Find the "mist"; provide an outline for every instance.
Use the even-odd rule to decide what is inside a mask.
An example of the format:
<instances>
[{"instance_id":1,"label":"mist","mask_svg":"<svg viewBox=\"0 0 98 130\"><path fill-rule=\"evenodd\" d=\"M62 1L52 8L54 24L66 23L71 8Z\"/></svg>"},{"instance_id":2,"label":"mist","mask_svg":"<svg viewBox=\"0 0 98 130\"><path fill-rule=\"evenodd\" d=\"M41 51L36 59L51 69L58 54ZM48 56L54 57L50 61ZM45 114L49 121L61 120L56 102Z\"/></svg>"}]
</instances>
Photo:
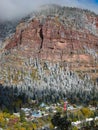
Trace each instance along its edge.
<instances>
[{"instance_id":1,"label":"mist","mask_svg":"<svg viewBox=\"0 0 98 130\"><path fill-rule=\"evenodd\" d=\"M12 20L14 19L23 17L37 9L42 5L47 4L57 4L65 6L73 7L77 7L81 8L88 9L97 13L98 13L98 5L95 5L93 1L94 0L0 0L0 21ZM88 2L90 1L91 3Z\"/></svg>"}]
</instances>

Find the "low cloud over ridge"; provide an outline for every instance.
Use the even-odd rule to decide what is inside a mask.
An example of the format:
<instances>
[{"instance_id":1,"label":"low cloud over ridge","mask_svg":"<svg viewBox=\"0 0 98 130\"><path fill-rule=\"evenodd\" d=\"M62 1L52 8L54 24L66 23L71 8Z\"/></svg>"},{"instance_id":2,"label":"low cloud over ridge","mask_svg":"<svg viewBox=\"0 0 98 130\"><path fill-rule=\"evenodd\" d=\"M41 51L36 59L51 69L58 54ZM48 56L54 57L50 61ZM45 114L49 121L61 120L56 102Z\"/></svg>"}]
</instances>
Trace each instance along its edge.
<instances>
[{"instance_id":1,"label":"low cloud over ridge","mask_svg":"<svg viewBox=\"0 0 98 130\"><path fill-rule=\"evenodd\" d=\"M44 4L51 4L53 3L72 7L76 7L88 9L93 11L97 13L98 13L98 4L97 6L94 2L94 0L0 0L0 20L9 20L24 16L28 14L39 7L40 6ZM89 3L90 2L92 3Z\"/></svg>"}]
</instances>

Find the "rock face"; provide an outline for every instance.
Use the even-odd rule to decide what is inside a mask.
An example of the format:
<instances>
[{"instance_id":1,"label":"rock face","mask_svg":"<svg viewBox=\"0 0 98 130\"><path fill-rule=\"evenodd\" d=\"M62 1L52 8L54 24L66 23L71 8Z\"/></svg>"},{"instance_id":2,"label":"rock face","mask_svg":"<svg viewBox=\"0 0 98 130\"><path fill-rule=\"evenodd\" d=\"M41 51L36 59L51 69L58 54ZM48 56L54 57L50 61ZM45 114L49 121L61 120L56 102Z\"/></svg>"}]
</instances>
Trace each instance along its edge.
<instances>
[{"instance_id":1,"label":"rock face","mask_svg":"<svg viewBox=\"0 0 98 130\"><path fill-rule=\"evenodd\" d=\"M41 65L43 62L48 61L54 64L59 62L61 64L60 67L68 67L73 71L80 73L80 71L84 73L89 73L90 76L95 79L98 77L97 68L98 70L98 16L95 14L85 10L77 9L73 8L53 7L50 9L44 9L39 12L36 13L35 18L33 13L33 18L31 18L23 22L23 21L16 27L16 31L14 35L11 37L5 40L1 49L0 50L0 82L3 86L3 84L16 85L21 81L22 82L25 76L25 70L31 74L34 69L33 64L38 64L38 61L42 61ZM14 79L14 72L15 74L20 76L15 79L17 80L12 80ZM33 63L34 59L37 59L37 63ZM29 73L28 76L29 78Z\"/></svg>"},{"instance_id":2,"label":"rock face","mask_svg":"<svg viewBox=\"0 0 98 130\"><path fill-rule=\"evenodd\" d=\"M88 20L92 27L93 25L93 23L95 27L92 33L88 30L90 29L83 28L79 30L73 26L75 25L69 25L73 27L71 27L67 26L69 27L64 26L57 16L52 18L50 17L45 18L41 17L34 19L28 23L20 23L16 29L16 32L14 36L12 37L4 48L5 52L9 50L12 55L14 54L14 51L18 53L22 53L21 57L22 56L29 57L34 57L39 56L40 59L48 60L53 61L64 61L70 64L71 62L73 67L77 66L77 64L82 65L82 62L85 62L86 65L90 65L90 64L94 63L95 58L97 61L98 41L98 36L97 30L98 32L97 23L97 19L96 17L91 21L91 19L89 17L85 16L87 20L86 22L88 22ZM93 50L94 55L89 51ZM95 20L95 23L91 22ZM95 33L95 35L93 34L94 33Z\"/></svg>"}]
</instances>

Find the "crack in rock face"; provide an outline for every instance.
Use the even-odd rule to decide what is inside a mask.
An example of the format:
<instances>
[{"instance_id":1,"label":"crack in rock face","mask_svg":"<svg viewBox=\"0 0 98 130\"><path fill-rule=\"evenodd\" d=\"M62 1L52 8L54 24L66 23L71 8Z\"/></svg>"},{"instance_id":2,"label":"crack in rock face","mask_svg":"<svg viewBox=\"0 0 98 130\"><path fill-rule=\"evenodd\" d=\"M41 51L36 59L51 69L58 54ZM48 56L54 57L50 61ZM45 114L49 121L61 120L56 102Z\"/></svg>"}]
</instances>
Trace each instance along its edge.
<instances>
[{"instance_id":1,"label":"crack in rock face","mask_svg":"<svg viewBox=\"0 0 98 130\"><path fill-rule=\"evenodd\" d=\"M42 49L43 45L44 36L43 35L43 25L40 30L41 43L40 49Z\"/></svg>"}]
</instances>

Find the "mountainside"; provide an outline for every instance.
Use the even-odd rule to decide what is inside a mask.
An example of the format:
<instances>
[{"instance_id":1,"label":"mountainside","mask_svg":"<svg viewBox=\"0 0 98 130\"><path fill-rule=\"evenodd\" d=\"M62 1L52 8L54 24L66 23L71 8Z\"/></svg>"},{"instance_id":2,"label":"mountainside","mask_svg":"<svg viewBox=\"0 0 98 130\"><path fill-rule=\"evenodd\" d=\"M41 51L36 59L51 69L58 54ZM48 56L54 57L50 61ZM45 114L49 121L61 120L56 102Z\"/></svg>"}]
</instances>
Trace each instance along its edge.
<instances>
[{"instance_id":1,"label":"mountainside","mask_svg":"<svg viewBox=\"0 0 98 130\"><path fill-rule=\"evenodd\" d=\"M6 22L0 22L0 39L1 41L5 39L6 37L10 37L11 34L15 32L15 29L18 23L18 21L12 21L14 22L8 21Z\"/></svg>"},{"instance_id":2,"label":"mountainside","mask_svg":"<svg viewBox=\"0 0 98 130\"><path fill-rule=\"evenodd\" d=\"M61 96L60 98L67 95L67 93L70 98L73 94L80 94L81 99L85 92L85 101L86 99L90 100L91 99L86 97L91 95L92 91L95 86L98 93L98 89L92 81L98 79L98 16L90 11L74 8L70 8L53 5L48 5L43 7L39 11L32 14L26 20L22 21L16 28L15 34L8 38L4 41L0 50L0 83L3 86L7 86L15 88L18 88L20 93L24 92L31 97L36 98L43 99L43 95L45 97L49 96L49 94L54 93L52 99L58 98Z\"/></svg>"},{"instance_id":3,"label":"mountainside","mask_svg":"<svg viewBox=\"0 0 98 130\"><path fill-rule=\"evenodd\" d=\"M98 16L88 11L83 10L75 8L70 8L62 7L54 5L51 6L49 5L42 7L41 11L37 12L34 14L32 14L33 17L36 16L35 18L31 18L26 20L22 22L16 27L16 31L14 35L10 38L7 39L3 45L2 49L3 53L3 57L5 60L7 65L7 60L11 60L9 59L16 54L17 54L17 58L27 58L31 59L38 56L41 59L53 61L58 61L62 62L63 61L74 69L78 67L85 69L91 68L95 66L95 62L96 62L96 66L97 68L98 53L97 55L98 49ZM4 56L4 53L6 53L9 55ZM12 63L14 59L11 59ZM18 60L14 61L18 63Z\"/></svg>"}]
</instances>

